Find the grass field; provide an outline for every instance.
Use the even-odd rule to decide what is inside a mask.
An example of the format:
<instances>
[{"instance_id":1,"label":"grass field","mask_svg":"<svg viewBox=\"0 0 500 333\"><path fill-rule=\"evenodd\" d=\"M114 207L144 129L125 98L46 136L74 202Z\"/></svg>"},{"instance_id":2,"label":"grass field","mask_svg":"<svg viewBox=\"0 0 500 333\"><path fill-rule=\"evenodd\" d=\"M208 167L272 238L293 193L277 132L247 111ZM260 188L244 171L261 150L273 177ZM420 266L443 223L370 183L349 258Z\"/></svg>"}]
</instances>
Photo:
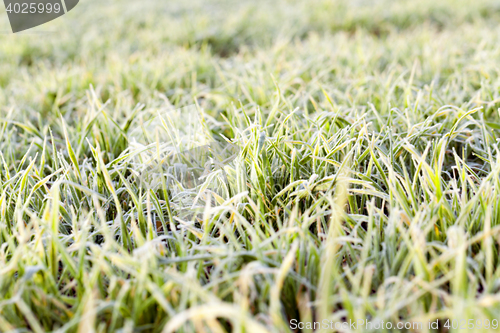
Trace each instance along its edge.
<instances>
[{"instance_id":1,"label":"grass field","mask_svg":"<svg viewBox=\"0 0 500 333\"><path fill-rule=\"evenodd\" d=\"M228 1L85 1L63 17L22 34L10 34L4 7L0 9L0 332L293 332L290 321L312 321L431 322L440 319L440 329L390 329L358 327L357 332L447 332L446 321L474 320L474 332L493 331L500 318L500 153L497 139L500 129L500 3L496 0L346 1L326 0ZM170 180L176 176L163 171L145 186L141 176L151 171L151 165L174 151L187 151L202 141L231 142L237 154L196 184ZM199 125L185 125L187 113L201 115Z\"/></svg>"}]
</instances>

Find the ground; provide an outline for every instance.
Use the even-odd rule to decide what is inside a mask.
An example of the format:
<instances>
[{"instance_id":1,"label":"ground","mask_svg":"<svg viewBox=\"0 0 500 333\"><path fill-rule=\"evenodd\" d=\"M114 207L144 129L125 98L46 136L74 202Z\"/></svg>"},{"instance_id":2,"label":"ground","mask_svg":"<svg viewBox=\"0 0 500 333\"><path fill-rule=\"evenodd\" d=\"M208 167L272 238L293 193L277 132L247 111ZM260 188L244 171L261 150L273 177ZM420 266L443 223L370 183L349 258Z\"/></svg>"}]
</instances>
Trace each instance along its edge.
<instances>
[{"instance_id":1,"label":"ground","mask_svg":"<svg viewBox=\"0 0 500 333\"><path fill-rule=\"evenodd\" d=\"M467 324L471 332L495 330L500 319L500 153L497 139L500 129L500 2L491 0L391 1L290 0L264 1L107 1L86 0L60 19L20 34L10 34L3 6L0 12L0 310L0 332L273 332L312 331L315 323L371 322L357 327L357 331L432 331L428 324L439 320L439 332ZM189 151L191 161L206 163L196 148L202 144L198 136L236 148L229 159L207 171L198 183L184 179L180 162L170 169L154 162L177 150L176 158ZM423 323L423 328L395 329L396 324ZM186 125L186 114L199 116L197 125Z\"/></svg>"}]
</instances>

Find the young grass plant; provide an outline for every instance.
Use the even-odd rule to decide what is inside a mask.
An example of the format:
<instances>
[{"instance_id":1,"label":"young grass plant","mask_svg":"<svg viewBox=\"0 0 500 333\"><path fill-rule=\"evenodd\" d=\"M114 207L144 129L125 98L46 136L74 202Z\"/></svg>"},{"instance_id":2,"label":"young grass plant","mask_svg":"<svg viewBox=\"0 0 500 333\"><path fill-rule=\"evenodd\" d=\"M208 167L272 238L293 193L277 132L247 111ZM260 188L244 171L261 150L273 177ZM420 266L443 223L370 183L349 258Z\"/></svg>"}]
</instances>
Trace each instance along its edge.
<instances>
[{"instance_id":1,"label":"young grass plant","mask_svg":"<svg viewBox=\"0 0 500 333\"><path fill-rule=\"evenodd\" d=\"M82 4L77 26L69 30L62 19L49 24L62 31L57 40L47 35L0 36L0 310L0 332L292 332L291 320L306 322L322 321L423 322L441 320L439 331L445 331L446 320L481 319L475 331L493 331L500 318L500 167L498 143L500 108L498 5L495 1L440 1L403 2L389 6L389 2L297 1L192 1L189 5L126 1L103 3L88 0ZM199 115L194 126L187 115L192 111ZM385 331L364 326L357 331Z\"/></svg>"}]
</instances>

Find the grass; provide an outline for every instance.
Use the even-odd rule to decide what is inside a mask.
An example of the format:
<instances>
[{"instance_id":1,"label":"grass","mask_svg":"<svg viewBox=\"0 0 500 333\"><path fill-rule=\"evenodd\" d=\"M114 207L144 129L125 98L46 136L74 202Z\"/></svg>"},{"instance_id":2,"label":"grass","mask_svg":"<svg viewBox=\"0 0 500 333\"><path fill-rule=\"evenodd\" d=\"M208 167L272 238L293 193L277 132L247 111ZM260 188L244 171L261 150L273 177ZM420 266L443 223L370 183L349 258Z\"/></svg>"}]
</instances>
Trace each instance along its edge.
<instances>
[{"instance_id":1,"label":"grass","mask_svg":"<svg viewBox=\"0 0 500 333\"><path fill-rule=\"evenodd\" d=\"M403 1L191 1L187 4L150 1L86 1L62 18L22 35L0 34L0 332L291 332L290 321L354 320L424 322L441 319L440 332L447 319L500 320L500 155L497 138L500 130L499 7L496 0ZM181 169L164 169L164 158L210 141L230 142L237 147L235 156L197 183L185 181ZM186 112L200 115L202 122L186 125ZM191 161L201 167L205 161L196 149ZM2 20L0 30L8 31L7 22Z\"/></svg>"}]
</instances>

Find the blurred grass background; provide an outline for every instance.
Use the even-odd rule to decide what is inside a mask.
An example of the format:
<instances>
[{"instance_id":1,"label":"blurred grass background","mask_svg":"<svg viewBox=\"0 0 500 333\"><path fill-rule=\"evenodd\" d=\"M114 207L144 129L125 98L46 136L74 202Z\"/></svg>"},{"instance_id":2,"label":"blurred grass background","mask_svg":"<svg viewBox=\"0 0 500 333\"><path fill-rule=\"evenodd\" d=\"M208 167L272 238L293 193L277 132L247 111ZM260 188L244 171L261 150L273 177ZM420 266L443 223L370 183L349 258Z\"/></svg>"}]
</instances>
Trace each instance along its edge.
<instances>
[{"instance_id":1,"label":"blurred grass background","mask_svg":"<svg viewBox=\"0 0 500 333\"><path fill-rule=\"evenodd\" d=\"M0 187L0 331L164 332L288 332L290 320L391 320L478 319L491 321L500 317L500 274L498 257L500 228L498 145L500 94L499 65L500 53L500 2L491 0L353 1L320 0L304 1L85 1L64 17L21 34L10 34L6 13L0 10ZM185 190L185 197L173 196L169 188L146 192L129 176L134 169L128 131L161 112L195 104L206 117L206 127L215 137L221 132L241 147L240 157L226 169L231 190L217 198L215 207L193 204L203 189Z\"/></svg>"}]
</instances>

